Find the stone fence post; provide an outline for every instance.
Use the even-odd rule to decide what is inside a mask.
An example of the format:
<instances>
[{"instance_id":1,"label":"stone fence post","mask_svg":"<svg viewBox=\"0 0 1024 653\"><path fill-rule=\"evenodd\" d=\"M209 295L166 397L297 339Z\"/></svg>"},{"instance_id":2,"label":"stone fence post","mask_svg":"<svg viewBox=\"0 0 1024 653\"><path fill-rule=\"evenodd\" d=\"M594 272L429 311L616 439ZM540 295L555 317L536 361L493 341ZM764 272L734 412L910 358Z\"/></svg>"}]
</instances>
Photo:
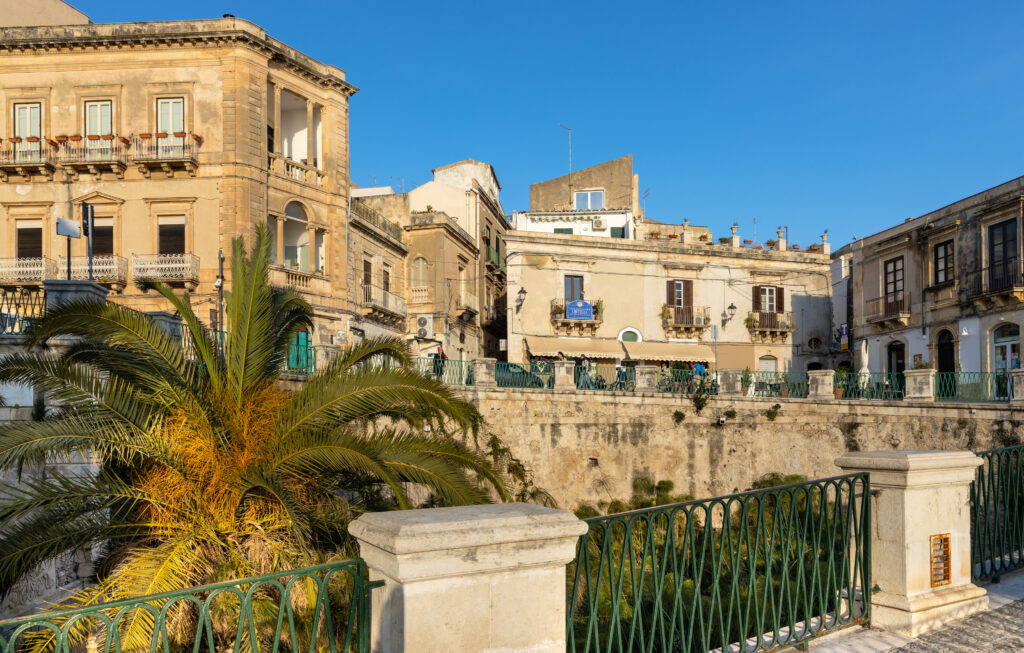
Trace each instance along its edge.
<instances>
[{"instance_id":1,"label":"stone fence post","mask_svg":"<svg viewBox=\"0 0 1024 653\"><path fill-rule=\"evenodd\" d=\"M1011 403L1019 405L1024 404L1024 369L1013 369L1011 372L1011 380L1012 390Z\"/></svg>"},{"instance_id":2,"label":"stone fence post","mask_svg":"<svg viewBox=\"0 0 1024 653\"><path fill-rule=\"evenodd\" d=\"M742 381L742 370L736 369L722 369L719 374L719 396L743 396Z\"/></svg>"},{"instance_id":3,"label":"stone fence post","mask_svg":"<svg viewBox=\"0 0 1024 653\"><path fill-rule=\"evenodd\" d=\"M986 590L971 583L971 557L969 488L982 459L967 451L878 451L847 453L835 461L847 473L870 472L871 504L871 580L875 587L871 595L872 626L912 636L916 636L949 621L986 609L988 604Z\"/></svg>"},{"instance_id":4,"label":"stone fence post","mask_svg":"<svg viewBox=\"0 0 1024 653\"><path fill-rule=\"evenodd\" d=\"M571 360L556 360L554 363L554 387L557 389L575 389L575 379L574 374L575 366L575 362Z\"/></svg>"},{"instance_id":5,"label":"stone fence post","mask_svg":"<svg viewBox=\"0 0 1024 653\"><path fill-rule=\"evenodd\" d=\"M444 651L450 653L473 653L485 651L563 653L566 649L566 565L574 559L578 538L587 531L587 525L568 512L527 504L512 503L365 514L348 526L351 534L359 540L361 555L368 565L371 580L384 580L384 585L372 594L372 650L376 653L409 653L421 651Z\"/></svg>"},{"instance_id":6,"label":"stone fence post","mask_svg":"<svg viewBox=\"0 0 1024 653\"><path fill-rule=\"evenodd\" d=\"M637 365L635 368L635 392L656 392L658 381L658 367L650 365Z\"/></svg>"},{"instance_id":7,"label":"stone fence post","mask_svg":"<svg viewBox=\"0 0 1024 653\"><path fill-rule=\"evenodd\" d=\"M169 335L175 338L180 338L182 335L183 322L182 318L175 313L167 311L150 311L145 313L151 318Z\"/></svg>"},{"instance_id":8,"label":"stone fence post","mask_svg":"<svg viewBox=\"0 0 1024 653\"><path fill-rule=\"evenodd\" d=\"M478 358L473 360L473 382L474 386L483 387L496 387L496 379L495 375L496 359L492 358Z\"/></svg>"},{"instance_id":9,"label":"stone fence post","mask_svg":"<svg viewBox=\"0 0 1024 653\"><path fill-rule=\"evenodd\" d=\"M53 309L66 302L89 298L102 301L106 299L108 292L107 288L95 282L76 280L45 280L43 284L46 295L47 310Z\"/></svg>"},{"instance_id":10,"label":"stone fence post","mask_svg":"<svg viewBox=\"0 0 1024 653\"><path fill-rule=\"evenodd\" d=\"M834 384L835 370L808 370L808 398L815 399L835 399Z\"/></svg>"},{"instance_id":11,"label":"stone fence post","mask_svg":"<svg viewBox=\"0 0 1024 653\"><path fill-rule=\"evenodd\" d=\"M935 369L914 369L903 371L906 383L905 398L907 399L921 401L935 401L935 395L934 391L935 385Z\"/></svg>"}]
</instances>

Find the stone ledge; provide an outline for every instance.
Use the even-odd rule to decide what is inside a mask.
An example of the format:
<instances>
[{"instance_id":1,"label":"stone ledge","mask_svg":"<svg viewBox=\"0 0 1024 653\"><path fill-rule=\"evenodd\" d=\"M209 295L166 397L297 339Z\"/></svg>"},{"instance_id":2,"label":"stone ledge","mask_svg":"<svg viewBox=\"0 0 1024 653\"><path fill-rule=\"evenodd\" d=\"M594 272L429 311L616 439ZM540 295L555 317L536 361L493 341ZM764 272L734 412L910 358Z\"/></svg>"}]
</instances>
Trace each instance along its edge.
<instances>
[{"instance_id":1,"label":"stone ledge","mask_svg":"<svg viewBox=\"0 0 1024 653\"><path fill-rule=\"evenodd\" d=\"M989 602L986 589L972 585L944 589L913 597L907 597L876 591L872 593L872 626L905 635L915 637L952 621L986 610Z\"/></svg>"}]
</instances>

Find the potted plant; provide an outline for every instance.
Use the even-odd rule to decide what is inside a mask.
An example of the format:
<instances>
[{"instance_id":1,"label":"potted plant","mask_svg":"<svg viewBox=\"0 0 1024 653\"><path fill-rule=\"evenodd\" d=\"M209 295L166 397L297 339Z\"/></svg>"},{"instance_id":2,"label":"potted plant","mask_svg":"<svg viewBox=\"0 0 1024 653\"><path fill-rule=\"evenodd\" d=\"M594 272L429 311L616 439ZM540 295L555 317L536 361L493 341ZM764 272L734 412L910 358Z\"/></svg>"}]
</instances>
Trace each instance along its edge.
<instances>
[{"instance_id":1,"label":"potted plant","mask_svg":"<svg viewBox=\"0 0 1024 653\"><path fill-rule=\"evenodd\" d=\"M87 139L91 141L95 141L100 139L100 136L95 134L87 135Z\"/></svg>"},{"instance_id":2,"label":"potted plant","mask_svg":"<svg viewBox=\"0 0 1024 653\"><path fill-rule=\"evenodd\" d=\"M19 143L23 140L19 137L12 137L8 139L11 143Z\"/></svg>"},{"instance_id":3,"label":"potted plant","mask_svg":"<svg viewBox=\"0 0 1024 653\"><path fill-rule=\"evenodd\" d=\"M564 319L564 307L554 304L550 308L550 317L553 319Z\"/></svg>"},{"instance_id":4,"label":"potted plant","mask_svg":"<svg viewBox=\"0 0 1024 653\"><path fill-rule=\"evenodd\" d=\"M749 367L743 369L741 376L741 383L742 393L746 395L751 385L753 379L753 375Z\"/></svg>"},{"instance_id":5,"label":"potted plant","mask_svg":"<svg viewBox=\"0 0 1024 653\"><path fill-rule=\"evenodd\" d=\"M709 234L707 233L703 233L699 235L699 240L703 241L707 241L709 238Z\"/></svg>"},{"instance_id":6,"label":"potted plant","mask_svg":"<svg viewBox=\"0 0 1024 653\"><path fill-rule=\"evenodd\" d=\"M159 133L155 133L155 137L158 138L165 138L169 135L168 134L167 132L157 132Z\"/></svg>"},{"instance_id":7,"label":"potted plant","mask_svg":"<svg viewBox=\"0 0 1024 653\"><path fill-rule=\"evenodd\" d=\"M670 239L678 239L679 235L677 234L669 234L668 237Z\"/></svg>"},{"instance_id":8,"label":"potted plant","mask_svg":"<svg viewBox=\"0 0 1024 653\"><path fill-rule=\"evenodd\" d=\"M796 244L795 244L791 246L791 249L796 250L800 250L800 245Z\"/></svg>"},{"instance_id":9,"label":"potted plant","mask_svg":"<svg viewBox=\"0 0 1024 653\"><path fill-rule=\"evenodd\" d=\"M152 133L141 133L137 135L139 136L138 137L142 139L148 139L152 137Z\"/></svg>"},{"instance_id":10,"label":"potted plant","mask_svg":"<svg viewBox=\"0 0 1024 653\"><path fill-rule=\"evenodd\" d=\"M777 245L777 241L771 240L765 241L765 245L769 247L774 247Z\"/></svg>"},{"instance_id":11,"label":"potted plant","mask_svg":"<svg viewBox=\"0 0 1024 653\"><path fill-rule=\"evenodd\" d=\"M604 306L603 300L599 298L594 302L593 306L593 310L595 319L602 315Z\"/></svg>"},{"instance_id":12,"label":"potted plant","mask_svg":"<svg viewBox=\"0 0 1024 653\"><path fill-rule=\"evenodd\" d=\"M659 238L660 234L660 232L651 232L649 235L650 237L655 239Z\"/></svg>"},{"instance_id":13,"label":"potted plant","mask_svg":"<svg viewBox=\"0 0 1024 653\"><path fill-rule=\"evenodd\" d=\"M72 135L69 137L69 141L74 142L79 142L83 139L81 135Z\"/></svg>"},{"instance_id":14,"label":"potted plant","mask_svg":"<svg viewBox=\"0 0 1024 653\"><path fill-rule=\"evenodd\" d=\"M105 134L101 136L102 140L106 140L111 141L115 138L113 134Z\"/></svg>"},{"instance_id":15,"label":"potted plant","mask_svg":"<svg viewBox=\"0 0 1024 653\"><path fill-rule=\"evenodd\" d=\"M671 319L672 315L672 311L671 307L667 304L663 304L661 311L661 317L663 321L667 321Z\"/></svg>"},{"instance_id":16,"label":"potted plant","mask_svg":"<svg viewBox=\"0 0 1024 653\"><path fill-rule=\"evenodd\" d=\"M741 242L745 245L749 245L753 244L753 241L748 239L745 239Z\"/></svg>"},{"instance_id":17,"label":"potted plant","mask_svg":"<svg viewBox=\"0 0 1024 653\"><path fill-rule=\"evenodd\" d=\"M835 370L834 378L834 388L835 398L838 400L842 398L845 392L846 382L848 371L844 368Z\"/></svg>"},{"instance_id":18,"label":"potted plant","mask_svg":"<svg viewBox=\"0 0 1024 653\"><path fill-rule=\"evenodd\" d=\"M812 244L814 245L810 245L808 248L809 251L817 251L821 248L816 244Z\"/></svg>"},{"instance_id":19,"label":"potted plant","mask_svg":"<svg viewBox=\"0 0 1024 653\"><path fill-rule=\"evenodd\" d=\"M130 142L128 138L119 135L118 139L125 145L130 145Z\"/></svg>"},{"instance_id":20,"label":"potted plant","mask_svg":"<svg viewBox=\"0 0 1024 653\"><path fill-rule=\"evenodd\" d=\"M62 143L67 141L68 140L68 136L64 135L59 135L55 137L57 142L61 142Z\"/></svg>"},{"instance_id":21,"label":"potted plant","mask_svg":"<svg viewBox=\"0 0 1024 653\"><path fill-rule=\"evenodd\" d=\"M196 143L201 145L203 141L202 137L198 135L194 134L192 134L192 138Z\"/></svg>"},{"instance_id":22,"label":"potted plant","mask_svg":"<svg viewBox=\"0 0 1024 653\"><path fill-rule=\"evenodd\" d=\"M727 244L732 240L728 237L719 237L718 242L722 244Z\"/></svg>"},{"instance_id":23,"label":"potted plant","mask_svg":"<svg viewBox=\"0 0 1024 653\"><path fill-rule=\"evenodd\" d=\"M32 143L40 142L40 137L32 136L26 137L25 141Z\"/></svg>"},{"instance_id":24,"label":"potted plant","mask_svg":"<svg viewBox=\"0 0 1024 653\"><path fill-rule=\"evenodd\" d=\"M750 329L757 327L758 323L757 317L751 315L746 317L744 321L745 326Z\"/></svg>"},{"instance_id":25,"label":"potted plant","mask_svg":"<svg viewBox=\"0 0 1024 653\"><path fill-rule=\"evenodd\" d=\"M186 132L174 132L173 135L178 138L183 138L186 136Z\"/></svg>"}]
</instances>

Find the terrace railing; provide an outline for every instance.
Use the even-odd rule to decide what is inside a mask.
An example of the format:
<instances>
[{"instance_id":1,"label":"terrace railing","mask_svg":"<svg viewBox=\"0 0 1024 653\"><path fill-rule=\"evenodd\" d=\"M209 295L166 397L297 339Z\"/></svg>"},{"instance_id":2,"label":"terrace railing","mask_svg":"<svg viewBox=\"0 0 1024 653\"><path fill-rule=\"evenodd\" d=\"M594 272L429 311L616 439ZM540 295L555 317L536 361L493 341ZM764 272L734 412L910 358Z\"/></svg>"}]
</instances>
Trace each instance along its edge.
<instances>
[{"instance_id":1,"label":"terrace railing","mask_svg":"<svg viewBox=\"0 0 1024 653\"><path fill-rule=\"evenodd\" d=\"M498 361L495 365L495 379L497 387L542 389L552 387L554 379L551 363L532 363L525 366L513 363Z\"/></svg>"},{"instance_id":2,"label":"terrace railing","mask_svg":"<svg viewBox=\"0 0 1024 653\"><path fill-rule=\"evenodd\" d=\"M39 258L8 258L0 259L0 283L40 282L44 280L57 278L57 264L55 260L41 257Z\"/></svg>"},{"instance_id":3,"label":"terrace railing","mask_svg":"<svg viewBox=\"0 0 1024 653\"><path fill-rule=\"evenodd\" d=\"M688 369L659 369L656 386L656 390L663 393L694 394L699 390L706 394L717 395L719 390L718 384L711 374L699 375Z\"/></svg>"},{"instance_id":4,"label":"terrace railing","mask_svg":"<svg viewBox=\"0 0 1024 653\"><path fill-rule=\"evenodd\" d=\"M33 321L43 316L46 310L46 295L42 286L0 286L0 335L21 335Z\"/></svg>"},{"instance_id":5,"label":"terrace railing","mask_svg":"<svg viewBox=\"0 0 1024 653\"><path fill-rule=\"evenodd\" d=\"M574 380L576 389L610 391L635 391L635 368L627 366L619 366L607 364L593 364L588 367L576 365L574 369Z\"/></svg>"},{"instance_id":6,"label":"terrace railing","mask_svg":"<svg viewBox=\"0 0 1024 653\"><path fill-rule=\"evenodd\" d=\"M969 296L974 297L987 294L1004 292L1019 288L1024 287L1024 271L1022 271L1022 260L1015 258L999 261L987 267L968 271L963 274L965 286Z\"/></svg>"},{"instance_id":7,"label":"terrace railing","mask_svg":"<svg viewBox=\"0 0 1024 653\"><path fill-rule=\"evenodd\" d=\"M397 241L402 243L403 235L403 228L396 223L386 218L376 210L357 199L353 199L351 203L352 214L357 218L363 222L371 225L382 231L387 235Z\"/></svg>"},{"instance_id":8,"label":"terrace railing","mask_svg":"<svg viewBox=\"0 0 1024 653\"><path fill-rule=\"evenodd\" d=\"M96 650L111 653L134 651L254 651L258 650L327 651L334 653L367 653L370 649L370 589L377 584L369 582L366 565L360 558L346 561L112 602L0 622L0 653L17 653L33 646L52 651Z\"/></svg>"},{"instance_id":9,"label":"terrace railing","mask_svg":"<svg viewBox=\"0 0 1024 653\"><path fill-rule=\"evenodd\" d=\"M808 376L806 372L767 372L759 371L754 374L754 395L760 397L775 397L806 398L808 394Z\"/></svg>"},{"instance_id":10,"label":"terrace railing","mask_svg":"<svg viewBox=\"0 0 1024 653\"><path fill-rule=\"evenodd\" d=\"M590 531L579 540L576 559L569 567L567 577L567 649L574 653L671 651L701 653L714 649L725 651L762 651L796 644L830 631L869 621L871 583L869 476L860 473L587 519Z\"/></svg>"},{"instance_id":11,"label":"terrace railing","mask_svg":"<svg viewBox=\"0 0 1024 653\"><path fill-rule=\"evenodd\" d=\"M177 254L132 255L132 275L135 280L146 279L175 282L198 283L200 262L199 257L193 254L183 253Z\"/></svg>"},{"instance_id":12,"label":"terrace railing","mask_svg":"<svg viewBox=\"0 0 1024 653\"><path fill-rule=\"evenodd\" d=\"M474 361L453 359L442 359L434 357L423 357L414 359L414 366L420 373L433 378L447 385L472 386L474 382Z\"/></svg>"},{"instance_id":13,"label":"terrace railing","mask_svg":"<svg viewBox=\"0 0 1024 653\"><path fill-rule=\"evenodd\" d=\"M128 262L124 257L113 255L93 256L92 266L93 270L93 279L97 282L123 285L127 282L128 270ZM72 256L71 261L71 278L75 280L87 280L89 276L89 260L87 256ZM58 257L58 277L67 278L67 257Z\"/></svg>"},{"instance_id":14,"label":"terrace railing","mask_svg":"<svg viewBox=\"0 0 1024 653\"><path fill-rule=\"evenodd\" d=\"M935 374L934 391L936 401L965 402L990 402L1009 401L1012 397L1013 390L1012 383L1012 376L1004 372L938 372Z\"/></svg>"},{"instance_id":15,"label":"terrace railing","mask_svg":"<svg viewBox=\"0 0 1024 653\"><path fill-rule=\"evenodd\" d=\"M287 358L284 371L291 374L306 375L310 375L316 373L318 353L317 349L314 345L299 343L290 343L288 347Z\"/></svg>"},{"instance_id":16,"label":"terrace railing","mask_svg":"<svg viewBox=\"0 0 1024 653\"><path fill-rule=\"evenodd\" d=\"M405 299L377 285L363 285L363 306L370 308L383 310L399 316L405 316L407 309Z\"/></svg>"},{"instance_id":17,"label":"terrace railing","mask_svg":"<svg viewBox=\"0 0 1024 653\"><path fill-rule=\"evenodd\" d=\"M1002 574L1024 567L1024 444L979 452L984 463L978 469L970 490L972 577L976 579L998 578Z\"/></svg>"},{"instance_id":18,"label":"terrace railing","mask_svg":"<svg viewBox=\"0 0 1024 653\"><path fill-rule=\"evenodd\" d=\"M852 373L840 374L836 373L834 384L837 399L890 400L902 400L905 393L905 384L903 375L899 373Z\"/></svg>"}]
</instances>

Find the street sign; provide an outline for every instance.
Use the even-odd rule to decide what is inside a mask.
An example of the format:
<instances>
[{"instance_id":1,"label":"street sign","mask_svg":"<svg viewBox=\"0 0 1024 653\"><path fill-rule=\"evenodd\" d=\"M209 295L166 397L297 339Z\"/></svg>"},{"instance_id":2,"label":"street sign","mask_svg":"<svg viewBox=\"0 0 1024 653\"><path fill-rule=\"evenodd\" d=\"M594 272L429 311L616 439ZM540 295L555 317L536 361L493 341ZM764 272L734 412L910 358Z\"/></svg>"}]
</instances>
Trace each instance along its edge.
<instances>
[{"instance_id":1,"label":"street sign","mask_svg":"<svg viewBox=\"0 0 1024 653\"><path fill-rule=\"evenodd\" d=\"M71 238L81 238L81 230L80 225L76 222L62 218L57 218L56 229L57 236L65 236Z\"/></svg>"},{"instance_id":2,"label":"street sign","mask_svg":"<svg viewBox=\"0 0 1024 653\"><path fill-rule=\"evenodd\" d=\"M845 350L849 349L849 334L848 325L845 323L840 325L840 349Z\"/></svg>"},{"instance_id":3,"label":"street sign","mask_svg":"<svg viewBox=\"0 0 1024 653\"><path fill-rule=\"evenodd\" d=\"M589 320L594 320L593 307L591 303L581 300L576 300L566 304L566 311L565 315L566 319Z\"/></svg>"}]
</instances>

